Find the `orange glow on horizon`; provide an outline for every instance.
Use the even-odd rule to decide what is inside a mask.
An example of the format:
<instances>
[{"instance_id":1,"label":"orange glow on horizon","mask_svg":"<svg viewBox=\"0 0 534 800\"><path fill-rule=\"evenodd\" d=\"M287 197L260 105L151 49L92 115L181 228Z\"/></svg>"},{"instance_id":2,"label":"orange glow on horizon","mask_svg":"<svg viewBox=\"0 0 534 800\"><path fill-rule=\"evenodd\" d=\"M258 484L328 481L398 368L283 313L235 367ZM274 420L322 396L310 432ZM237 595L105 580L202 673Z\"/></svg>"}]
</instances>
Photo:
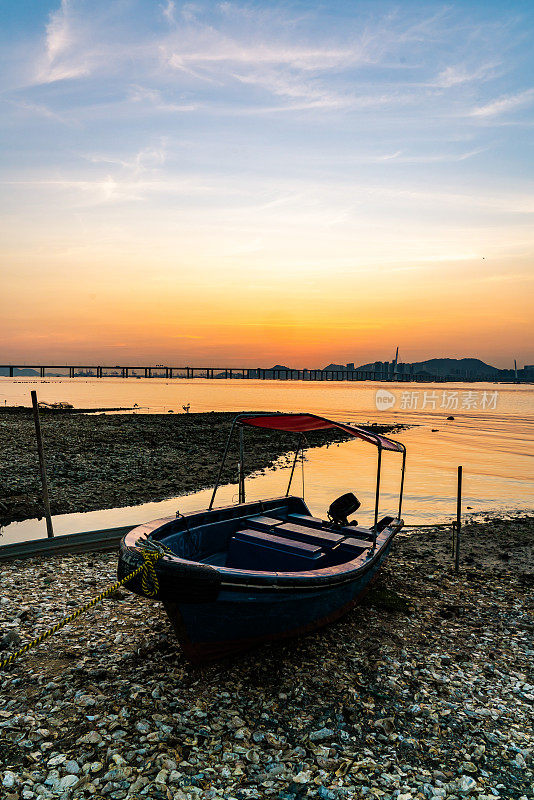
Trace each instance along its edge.
<instances>
[{"instance_id":1,"label":"orange glow on horizon","mask_svg":"<svg viewBox=\"0 0 534 800\"><path fill-rule=\"evenodd\" d=\"M302 275L267 281L259 294L255 283L215 284L206 292L201 281L186 282L154 270L145 286L127 280L127 268L109 270L105 284L92 284L93 269L69 283L50 281L36 294L26 290L24 305L13 301L3 321L2 359L7 362L78 361L117 363L165 363L183 365L269 366L275 363L314 368L330 363L363 362L391 359L398 343L403 360L417 361L432 357L478 357L498 366L510 366L510 352L520 360L528 358L530 320L528 291L519 292L513 274L509 280L485 280L483 273L459 282L458 278L467 265L460 262L446 265L420 265L414 270L374 270L322 277L310 282Z\"/></svg>"}]
</instances>

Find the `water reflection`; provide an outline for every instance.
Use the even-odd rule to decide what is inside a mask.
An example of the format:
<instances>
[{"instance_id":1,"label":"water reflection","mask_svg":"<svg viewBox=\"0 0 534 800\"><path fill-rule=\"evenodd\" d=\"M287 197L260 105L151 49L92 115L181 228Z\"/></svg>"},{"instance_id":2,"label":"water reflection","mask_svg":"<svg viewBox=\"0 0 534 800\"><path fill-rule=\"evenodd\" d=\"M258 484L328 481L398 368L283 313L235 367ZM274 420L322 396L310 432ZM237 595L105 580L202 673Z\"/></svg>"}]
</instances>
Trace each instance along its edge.
<instances>
[{"instance_id":1,"label":"water reflection","mask_svg":"<svg viewBox=\"0 0 534 800\"><path fill-rule=\"evenodd\" d=\"M461 464L464 468L464 508L476 511L524 510L532 507L534 481L532 446L534 427L534 386L498 386L499 404L485 413L471 411L455 412L451 422L443 412L399 411L377 412L374 399L376 390L385 384L337 384L269 381L143 380L131 381L121 379L33 381L0 379L0 395L9 399L9 403L28 402L29 392L36 382L40 399L52 402L64 399L79 407L92 407L143 404L155 410L167 407L178 409L189 401L193 411L224 410L259 410L308 411L359 424L366 421L405 422L415 426L394 436L405 443L408 453L403 516L408 523L422 523L450 519L455 513L456 469ZM377 451L371 446L357 440L306 451L305 496L313 514L323 517L332 499L347 491L354 491L363 504L357 518L363 523L372 520ZM205 508L209 501L209 489L184 497L130 507L54 517L54 525L57 535L138 523L164 516ZM290 469L287 464L276 471L268 471L247 481L247 497L251 499L284 494ZM385 514L395 511L401 460L392 453L384 455L381 511ZM45 536L45 522L32 520L5 527L2 543ZM218 504L237 502L237 486L221 487ZM300 469L295 476L295 493L303 491ZM405 391L408 385L388 384L388 390ZM473 385L458 385L457 390L473 390ZM477 392L487 385L475 384Z\"/></svg>"}]
</instances>

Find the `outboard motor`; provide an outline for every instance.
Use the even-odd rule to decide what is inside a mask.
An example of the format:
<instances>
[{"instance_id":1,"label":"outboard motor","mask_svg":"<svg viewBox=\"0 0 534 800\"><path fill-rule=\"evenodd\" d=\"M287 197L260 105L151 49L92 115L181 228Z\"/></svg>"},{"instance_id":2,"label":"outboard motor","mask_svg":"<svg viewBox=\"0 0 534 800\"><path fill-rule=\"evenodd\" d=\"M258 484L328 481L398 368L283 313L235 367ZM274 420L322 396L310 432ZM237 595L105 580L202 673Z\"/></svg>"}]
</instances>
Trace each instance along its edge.
<instances>
[{"instance_id":1,"label":"outboard motor","mask_svg":"<svg viewBox=\"0 0 534 800\"><path fill-rule=\"evenodd\" d=\"M345 526L349 525L348 516L358 510L361 505L360 501L356 497L353 493L346 493L335 500L330 506L327 513L330 521L336 526Z\"/></svg>"}]
</instances>

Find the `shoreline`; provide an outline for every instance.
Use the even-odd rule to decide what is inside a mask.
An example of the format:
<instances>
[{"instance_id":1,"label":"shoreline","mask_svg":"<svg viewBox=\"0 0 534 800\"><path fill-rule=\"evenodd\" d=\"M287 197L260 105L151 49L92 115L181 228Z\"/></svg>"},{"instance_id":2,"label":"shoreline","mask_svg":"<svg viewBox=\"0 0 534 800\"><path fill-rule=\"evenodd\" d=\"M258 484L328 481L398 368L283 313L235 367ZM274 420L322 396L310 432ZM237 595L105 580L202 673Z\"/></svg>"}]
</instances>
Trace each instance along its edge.
<instances>
[{"instance_id":1,"label":"shoreline","mask_svg":"<svg viewBox=\"0 0 534 800\"><path fill-rule=\"evenodd\" d=\"M51 513L55 515L108 509L164 500L213 486L234 413L216 412L181 414L86 414L78 409L40 411L40 416L49 486ZM0 494L0 526L43 516L40 477L32 410L24 407L0 408L0 472L2 479ZM247 430L246 475L271 468L277 460L291 452L296 444L294 435L273 436L262 429ZM313 446L321 446L330 442L345 441L348 437L340 431L319 431L314 436ZM234 464L237 460L237 439L221 478L222 483L232 483L236 478ZM390 433L406 427L401 425L365 425L361 425L378 433Z\"/></svg>"},{"instance_id":2,"label":"shoreline","mask_svg":"<svg viewBox=\"0 0 534 800\"><path fill-rule=\"evenodd\" d=\"M0 764L14 798L63 796L194 800L245 798L348 800L352 798L476 798L480 800L520 800L531 795L533 738L531 723L534 682L529 676L534 648L533 568L534 516L472 524L463 528L461 571L456 577L450 552L450 532L437 529L398 536L378 582L360 605L336 623L310 636L260 648L242 656L197 668L185 662L161 605L121 590L0 674L0 705L5 709L0 724ZM12 644L4 648L5 656L115 581L117 555L107 553L14 561L3 565L6 602L1 605L2 633L11 631Z\"/></svg>"}]
</instances>

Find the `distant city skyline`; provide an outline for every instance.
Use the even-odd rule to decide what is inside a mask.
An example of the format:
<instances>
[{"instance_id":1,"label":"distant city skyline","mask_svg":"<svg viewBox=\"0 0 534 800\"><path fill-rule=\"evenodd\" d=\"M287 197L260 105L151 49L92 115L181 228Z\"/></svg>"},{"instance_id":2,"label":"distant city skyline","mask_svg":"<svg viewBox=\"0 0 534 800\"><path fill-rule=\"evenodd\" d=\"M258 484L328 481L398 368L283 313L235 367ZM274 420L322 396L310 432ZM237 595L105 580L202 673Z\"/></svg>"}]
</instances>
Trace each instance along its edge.
<instances>
[{"instance_id":1,"label":"distant city skyline","mask_svg":"<svg viewBox=\"0 0 534 800\"><path fill-rule=\"evenodd\" d=\"M393 2L183 2L170 0L32 0L4 4L1 30L0 271L0 361L129 361L257 365L280 361L291 366L374 360L399 346L405 361L441 356L476 357L500 367L532 363L534 250L533 65L534 3L525 1Z\"/></svg>"}]
</instances>

